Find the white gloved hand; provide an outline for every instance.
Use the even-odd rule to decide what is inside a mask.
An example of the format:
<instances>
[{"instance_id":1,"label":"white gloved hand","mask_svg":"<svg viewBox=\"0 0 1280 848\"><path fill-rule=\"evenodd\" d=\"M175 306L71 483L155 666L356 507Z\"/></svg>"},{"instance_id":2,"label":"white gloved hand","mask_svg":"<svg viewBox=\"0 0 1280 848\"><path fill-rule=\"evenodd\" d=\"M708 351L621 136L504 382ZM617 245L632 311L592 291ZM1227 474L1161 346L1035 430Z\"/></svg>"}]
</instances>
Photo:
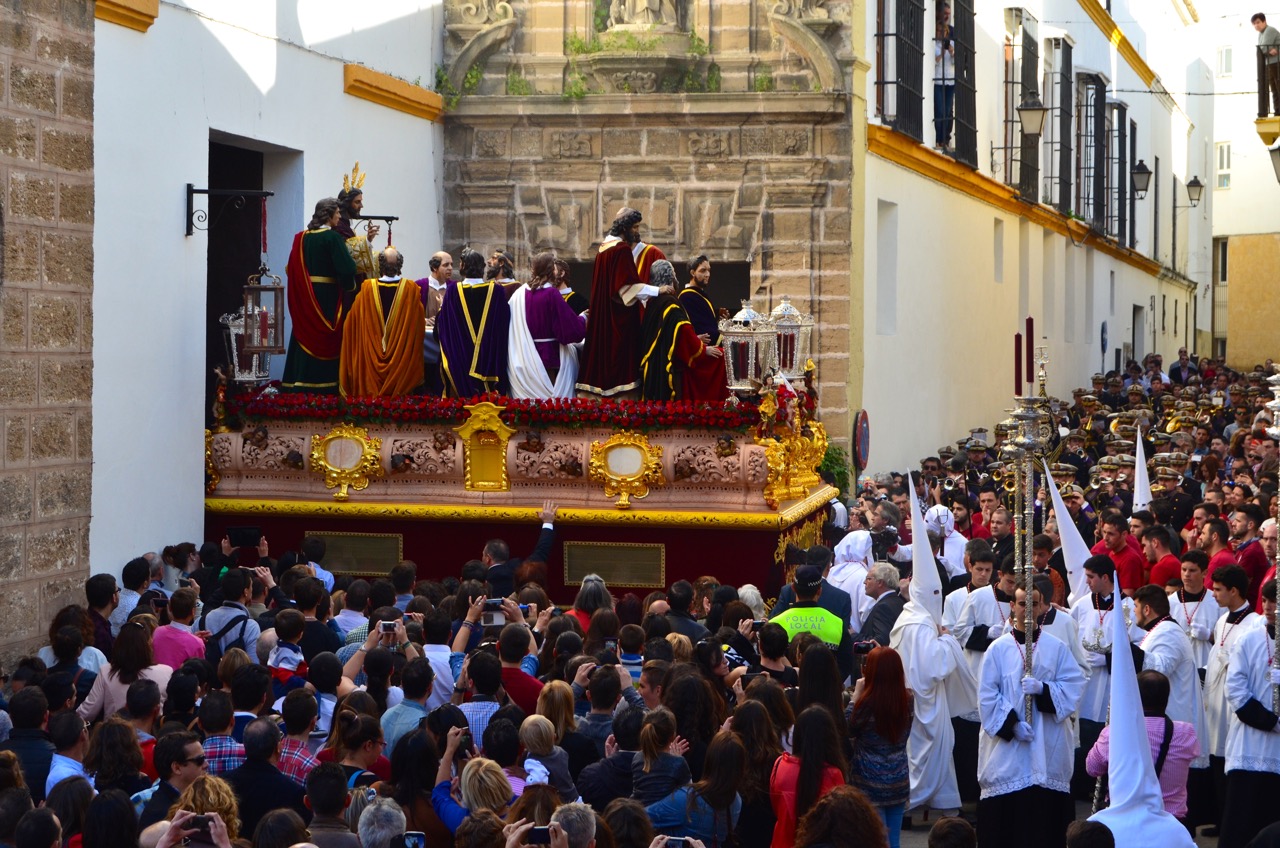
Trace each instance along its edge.
<instances>
[{"instance_id":1,"label":"white gloved hand","mask_svg":"<svg viewBox=\"0 0 1280 848\"><path fill-rule=\"evenodd\" d=\"M1000 637L1004 632L1002 625L993 625L988 628L988 638L993 641Z\"/></svg>"},{"instance_id":2,"label":"white gloved hand","mask_svg":"<svg viewBox=\"0 0 1280 848\"><path fill-rule=\"evenodd\" d=\"M1033 737L1032 727L1028 722L1020 721L1015 726L1013 730L1015 740L1022 742L1029 742Z\"/></svg>"},{"instance_id":3,"label":"white gloved hand","mask_svg":"<svg viewBox=\"0 0 1280 848\"><path fill-rule=\"evenodd\" d=\"M1191 634L1194 639L1202 641L1210 641L1212 634L1210 627L1200 622L1193 622L1191 625Z\"/></svg>"},{"instance_id":4,"label":"white gloved hand","mask_svg":"<svg viewBox=\"0 0 1280 848\"><path fill-rule=\"evenodd\" d=\"M1280 685L1280 669L1272 668L1270 671L1270 681L1272 685Z\"/></svg>"},{"instance_id":5,"label":"white gloved hand","mask_svg":"<svg viewBox=\"0 0 1280 848\"><path fill-rule=\"evenodd\" d=\"M1022 677L1021 683L1022 689L1024 695L1038 695L1042 693L1044 689L1044 684L1040 681L1031 676Z\"/></svg>"},{"instance_id":6,"label":"white gloved hand","mask_svg":"<svg viewBox=\"0 0 1280 848\"><path fill-rule=\"evenodd\" d=\"M1087 652L1087 657L1089 665L1093 668L1101 668L1106 666L1106 655L1098 652Z\"/></svg>"}]
</instances>

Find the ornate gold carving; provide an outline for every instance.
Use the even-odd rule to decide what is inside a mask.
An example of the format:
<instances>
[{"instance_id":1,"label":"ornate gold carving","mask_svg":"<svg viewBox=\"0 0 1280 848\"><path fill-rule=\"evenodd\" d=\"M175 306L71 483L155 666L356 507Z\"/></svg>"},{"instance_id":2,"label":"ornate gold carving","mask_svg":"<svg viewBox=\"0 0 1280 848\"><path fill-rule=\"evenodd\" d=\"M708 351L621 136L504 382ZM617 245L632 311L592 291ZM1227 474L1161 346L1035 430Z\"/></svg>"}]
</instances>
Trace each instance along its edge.
<instances>
[{"instance_id":1,"label":"ornate gold carving","mask_svg":"<svg viewBox=\"0 0 1280 848\"><path fill-rule=\"evenodd\" d=\"M204 431L205 449L205 472L207 480L206 485L206 495L212 494L216 489L221 479L213 460L213 433L207 429Z\"/></svg>"},{"instance_id":2,"label":"ornate gold carving","mask_svg":"<svg viewBox=\"0 0 1280 848\"><path fill-rule=\"evenodd\" d=\"M662 486L666 484L661 465L662 447L650 444L645 435L628 431L619 431L603 442L592 441L589 463L589 479L593 482L603 482L605 497L620 497L616 503L617 509L629 509L631 496L640 499L648 495L650 485Z\"/></svg>"},{"instance_id":3,"label":"ornate gold carving","mask_svg":"<svg viewBox=\"0 0 1280 848\"><path fill-rule=\"evenodd\" d=\"M811 516L806 520L792 526L780 535L774 554L776 563L783 567L784 583L793 582L795 566L785 567L785 555L788 544L792 544L802 549L806 549L822 541L822 528L826 517L824 513Z\"/></svg>"},{"instance_id":4,"label":"ornate gold carving","mask_svg":"<svg viewBox=\"0 0 1280 848\"><path fill-rule=\"evenodd\" d=\"M206 497L205 512L223 515L263 515L318 518L368 518L388 520L531 523L541 514L540 506L440 505L396 503L337 503L330 501L263 500ZM563 524L607 526L611 525L784 531L828 503L838 492L834 487L824 486L799 503L781 512L726 512L661 510L625 511L609 509L563 508L557 512L557 521Z\"/></svg>"},{"instance_id":5,"label":"ornate gold carving","mask_svg":"<svg viewBox=\"0 0 1280 848\"><path fill-rule=\"evenodd\" d=\"M381 439L370 436L365 428L346 424L333 427L325 436L312 435L310 461L312 470L323 475L326 487L339 489L334 495L334 501L345 502L349 499L348 489L363 490L368 486L370 477L383 477L385 473L380 463Z\"/></svg>"},{"instance_id":6,"label":"ornate gold carving","mask_svg":"<svg viewBox=\"0 0 1280 848\"><path fill-rule=\"evenodd\" d=\"M729 453L723 453L719 442L715 447L705 444L684 445L676 448L672 456L675 481L689 481L693 483L735 483L740 479L741 469L741 460L731 439Z\"/></svg>"},{"instance_id":7,"label":"ornate gold carving","mask_svg":"<svg viewBox=\"0 0 1280 848\"><path fill-rule=\"evenodd\" d=\"M464 453L464 471L465 489L473 491L509 491L510 485L506 462L506 451L508 440L518 431L501 420L501 413L505 408L487 401L463 407L471 413L465 422L454 429L463 441Z\"/></svg>"},{"instance_id":8,"label":"ornate gold carving","mask_svg":"<svg viewBox=\"0 0 1280 848\"><path fill-rule=\"evenodd\" d=\"M760 409L761 421L755 443L764 447L767 466L764 494L765 503L775 510L783 502L805 497L821 481L816 469L826 453L828 441L823 425L809 418L804 406L786 381L771 383L761 396Z\"/></svg>"},{"instance_id":9,"label":"ornate gold carving","mask_svg":"<svg viewBox=\"0 0 1280 848\"><path fill-rule=\"evenodd\" d=\"M401 460L402 467L397 473L413 473L419 475L431 475L452 474L455 470L456 441L453 431L435 431L430 438L391 439L391 456L407 457Z\"/></svg>"},{"instance_id":10,"label":"ornate gold carving","mask_svg":"<svg viewBox=\"0 0 1280 848\"><path fill-rule=\"evenodd\" d=\"M538 434L530 432L525 442L517 444L517 451L514 458L514 472L517 477L529 479L554 479L581 478L583 474L580 443L556 441L550 443L542 441Z\"/></svg>"}]
</instances>

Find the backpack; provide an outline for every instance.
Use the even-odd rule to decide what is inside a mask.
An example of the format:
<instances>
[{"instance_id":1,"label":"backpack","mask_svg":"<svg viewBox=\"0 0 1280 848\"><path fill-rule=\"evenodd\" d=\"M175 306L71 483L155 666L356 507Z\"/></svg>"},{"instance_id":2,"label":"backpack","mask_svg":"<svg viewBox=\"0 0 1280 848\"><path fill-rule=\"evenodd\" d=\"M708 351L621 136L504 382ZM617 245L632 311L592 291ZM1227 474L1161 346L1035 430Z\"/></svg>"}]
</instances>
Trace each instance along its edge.
<instances>
[{"instance_id":1,"label":"backpack","mask_svg":"<svg viewBox=\"0 0 1280 848\"><path fill-rule=\"evenodd\" d=\"M235 648L239 648L249 653L245 640L245 633L250 616L246 613L234 616L217 632L212 634L206 641L205 659L212 664L215 670L220 663L226 651ZM240 627L239 633L225 648L221 647L222 639L238 626ZM201 617L200 628L207 630L207 618L209 611ZM255 656L250 652L251 657Z\"/></svg>"}]
</instances>

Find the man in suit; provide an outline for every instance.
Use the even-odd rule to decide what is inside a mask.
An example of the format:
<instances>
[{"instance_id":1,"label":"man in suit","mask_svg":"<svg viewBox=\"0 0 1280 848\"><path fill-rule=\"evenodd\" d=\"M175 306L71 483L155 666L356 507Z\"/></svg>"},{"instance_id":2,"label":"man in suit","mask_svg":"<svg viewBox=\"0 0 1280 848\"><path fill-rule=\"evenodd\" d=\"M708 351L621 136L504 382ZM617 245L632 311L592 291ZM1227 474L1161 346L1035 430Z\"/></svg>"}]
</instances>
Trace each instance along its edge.
<instances>
[{"instance_id":1,"label":"man in suit","mask_svg":"<svg viewBox=\"0 0 1280 848\"><path fill-rule=\"evenodd\" d=\"M808 549L805 555L806 564L817 566L822 570L822 586L818 601L819 606L841 617L848 628L851 619L852 601L850 594L827 581L833 561L833 551L824 545L814 545ZM795 604L796 596L794 585L790 582L782 587L778 600L771 611L771 616L777 616Z\"/></svg>"},{"instance_id":2,"label":"man in suit","mask_svg":"<svg viewBox=\"0 0 1280 848\"><path fill-rule=\"evenodd\" d=\"M525 559L511 557L509 547L506 542L500 539L494 539L487 542L484 547L481 560L487 568L486 578L489 584L491 597L498 598L507 597L515 591L514 581L515 573ZM558 507L549 500L544 503L540 516L542 527L539 538L534 550L527 558L545 563L550 555L555 537L553 524Z\"/></svg>"},{"instance_id":3,"label":"man in suit","mask_svg":"<svg viewBox=\"0 0 1280 848\"><path fill-rule=\"evenodd\" d=\"M774 613L772 620L785 628L792 639L800 632L813 632L834 650L842 681L853 673L854 657L848 617L852 605L847 593L829 585L823 578L821 564L805 564L796 569L792 582L788 587L796 600L786 610ZM821 545L809 549L809 556L829 564L831 560L831 551ZM827 599L828 587L831 592L843 595L843 599Z\"/></svg>"},{"instance_id":4,"label":"man in suit","mask_svg":"<svg viewBox=\"0 0 1280 848\"><path fill-rule=\"evenodd\" d=\"M890 631L906 604L899 591L899 576L897 568L887 563L879 562L871 569L866 577L865 584L867 596L875 599L872 607L865 619L862 630L853 638L855 642L874 641L881 646L889 644Z\"/></svg>"},{"instance_id":5,"label":"man in suit","mask_svg":"<svg viewBox=\"0 0 1280 848\"><path fill-rule=\"evenodd\" d=\"M224 775L237 797L241 825L245 833L252 833L261 819L271 810L281 807L292 809L306 821L310 821L310 812L305 803L303 788L282 773L277 768L283 737L276 723L270 719L260 718L249 723L244 733L245 763Z\"/></svg>"}]
</instances>

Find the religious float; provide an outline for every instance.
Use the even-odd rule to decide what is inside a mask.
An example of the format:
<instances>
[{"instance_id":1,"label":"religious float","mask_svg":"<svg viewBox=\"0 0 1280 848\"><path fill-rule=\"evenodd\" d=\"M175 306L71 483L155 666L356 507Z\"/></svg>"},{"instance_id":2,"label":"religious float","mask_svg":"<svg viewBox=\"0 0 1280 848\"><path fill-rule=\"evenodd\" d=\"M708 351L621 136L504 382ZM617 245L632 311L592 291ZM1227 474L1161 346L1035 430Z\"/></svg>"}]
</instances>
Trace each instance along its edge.
<instances>
[{"instance_id":1,"label":"religious float","mask_svg":"<svg viewBox=\"0 0 1280 848\"><path fill-rule=\"evenodd\" d=\"M231 373L219 391L215 426L206 433L206 538L265 536L280 551L308 535L322 535L328 546L325 566L339 573L382 575L403 558L415 561L421 578L456 576L463 562L479 557L485 539L503 538L515 556L526 556L536 545L544 501L558 505L556 544L547 559L547 590L560 603L571 599L585 574L598 573L616 590L647 591L710 573L775 595L787 576L783 561L788 542L803 547L819 542L835 487L824 485L817 472L829 445L823 425L815 419L814 365L808 354L812 321L785 302L771 314L759 315L748 306L722 324L731 398L727 403L649 402L631 400L395 397L347 397L279 392L266 382L269 339L278 325L278 293L256 288L239 314L223 317Z\"/></svg>"}]
</instances>

